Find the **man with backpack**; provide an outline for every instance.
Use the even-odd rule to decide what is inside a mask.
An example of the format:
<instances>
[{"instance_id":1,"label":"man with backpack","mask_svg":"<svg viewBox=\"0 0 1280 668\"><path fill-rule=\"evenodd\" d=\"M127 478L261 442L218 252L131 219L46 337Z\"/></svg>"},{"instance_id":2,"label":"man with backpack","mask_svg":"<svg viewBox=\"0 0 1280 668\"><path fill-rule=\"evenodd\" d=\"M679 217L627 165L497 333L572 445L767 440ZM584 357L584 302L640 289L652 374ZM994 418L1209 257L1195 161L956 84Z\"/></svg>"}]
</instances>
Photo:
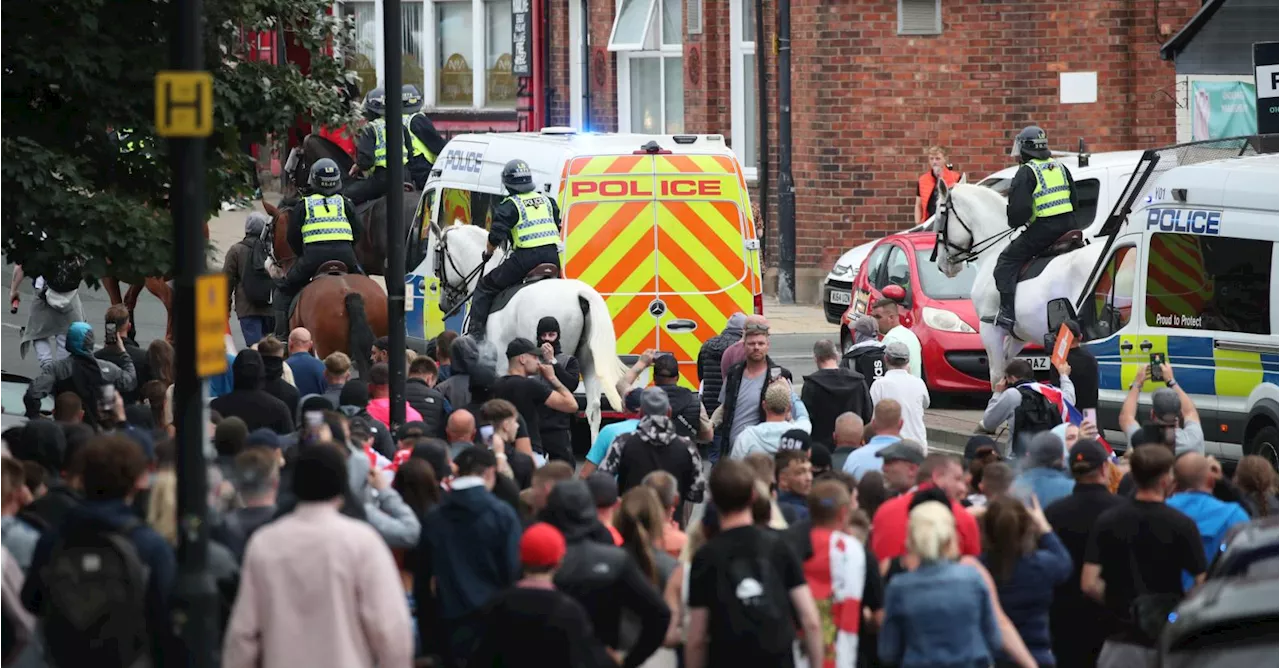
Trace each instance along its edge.
<instances>
[{"instance_id":1,"label":"man with backpack","mask_svg":"<svg viewBox=\"0 0 1280 668\"><path fill-rule=\"evenodd\" d=\"M1062 386L1060 389L1036 383L1029 361L1019 358L1012 361L1006 366L1005 375L997 385L979 424L981 429L992 434L1007 421L1010 427L1010 451L1007 455L1015 458L1020 457L1027 451L1033 437L1062 423L1064 411L1059 402L1075 403L1075 389L1070 378L1070 366L1064 362L1058 368ZM1050 391L1058 397L1056 402L1045 391Z\"/></svg>"},{"instance_id":2,"label":"man with backpack","mask_svg":"<svg viewBox=\"0 0 1280 668\"><path fill-rule=\"evenodd\" d=\"M801 562L779 533L753 525L752 506L756 492L755 475L750 466L742 461L722 459L711 472L710 487L712 500L718 513L720 530L694 557L690 569L688 606L690 610L684 663L687 668L754 666L774 668L793 665L792 643L800 626L810 666L823 666L824 643L823 630L815 602L805 578Z\"/></svg>"},{"instance_id":3,"label":"man with backpack","mask_svg":"<svg viewBox=\"0 0 1280 668\"><path fill-rule=\"evenodd\" d=\"M169 611L169 599L177 573L174 551L162 537L134 514L130 506L137 491L148 482L148 458L134 441L124 436L103 436L88 444L79 455L84 502L70 511L61 527L46 532L38 543L21 594L23 605L40 619L50 665L60 668L76 666L110 667L144 665L162 666L179 664Z\"/></svg>"},{"instance_id":4,"label":"man with backpack","mask_svg":"<svg viewBox=\"0 0 1280 668\"><path fill-rule=\"evenodd\" d=\"M261 239L268 218L265 213L254 211L246 218L244 238L230 247L224 256L223 271L227 275L229 294L234 295L234 305L246 346L253 346L266 334L274 330L272 299L274 284L265 267L268 240Z\"/></svg>"}]
</instances>

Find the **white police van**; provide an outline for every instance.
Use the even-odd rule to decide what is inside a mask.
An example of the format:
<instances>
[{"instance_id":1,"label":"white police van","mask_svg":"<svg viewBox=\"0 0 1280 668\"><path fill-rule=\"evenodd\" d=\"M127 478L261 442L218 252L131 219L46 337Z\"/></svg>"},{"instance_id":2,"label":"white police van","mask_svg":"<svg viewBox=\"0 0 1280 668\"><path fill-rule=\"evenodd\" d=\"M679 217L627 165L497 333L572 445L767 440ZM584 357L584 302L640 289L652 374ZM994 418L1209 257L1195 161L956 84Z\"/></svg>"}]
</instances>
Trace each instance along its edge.
<instances>
[{"instance_id":1,"label":"white police van","mask_svg":"<svg viewBox=\"0 0 1280 668\"><path fill-rule=\"evenodd\" d=\"M1094 272L1093 281L1073 307L1083 331L1084 344L1099 361L1099 420L1103 428L1117 429L1119 408L1140 367L1150 364L1152 352L1166 354L1177 381L1192 398L1200 415L1208 453L1231 461L1255 453L1277 462L1278 355L1280 344L1277 307L1280 228L1277 183L1280 178L1280 156L1254 155L1173 167L1142 187L1147 195L1136 204ZM1139 421L1149 412L1151 392L1162 385L1147 381L1138 408Z\"/></svg>"}]
</instances>

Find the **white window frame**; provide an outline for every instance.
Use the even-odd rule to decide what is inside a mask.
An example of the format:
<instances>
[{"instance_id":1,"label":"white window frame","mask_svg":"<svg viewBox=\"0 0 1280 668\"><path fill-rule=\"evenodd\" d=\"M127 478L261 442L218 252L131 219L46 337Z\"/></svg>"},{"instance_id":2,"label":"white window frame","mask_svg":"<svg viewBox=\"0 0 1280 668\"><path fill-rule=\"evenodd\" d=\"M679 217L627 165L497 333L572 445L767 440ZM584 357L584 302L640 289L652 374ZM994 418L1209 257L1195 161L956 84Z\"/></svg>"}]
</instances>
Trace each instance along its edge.
<instances>
[{"instance_id":1,"label":"white window frame","mask_svg":"<svg viewBox=\"0 0 1280 668\"><path fill-rule=\"evenodd\" d=\"M615 18L611 30L607 50L621 52L650 50L655 47L653 36L661 31L660 23L655 24L655 21L660 20L660 8L662 0L618 0L615 4ZM615 40L623 8L629 2L648 2L648 7L639 42L620 43Z\"/></svg>"},{"instance_id":2,"label":"white window frame","mask_svg":"<svg viewBox=\"0 0 1280 668\"><path fill-rule=\"evenodd\" d=\"M487 98L487 81L486 0L402 0L402 4L423 4L421 31L424 39L423 60L423 81L403 81L403 83L419 85L423 93L425 109L472 110L514 112L514 107L489 107ZM473 96L471 105L439 107L437 103L437 77L438 45L434 29L437 19L436 3L469 2L472 9L472 74ZM373 0L377 27L375 32L375 63L378 85L386 87L384 35L382 28L384 17L384 0ZM335 0L333 7L334 15L341 16L344 0Z\"/></svg>"},{"instance_id":3,"label":"white window frame","mask_svg":"<svg viewBox=\"0 0 1280 668\"><path fill-rule=\"evenodd\" d=\"M748 36L743 34L743 2L754 2L754 0L730 0L731 99L731 139L732 147L742 167L746 180L755 181L758 177L758 166L754 160L749 165L745 153L747 132L757 133L758 127L746 128L746 104L754 104L755 100L745 100L746 80L747 75L743 62L744 57L749 55L756 56L756 67L760 68L762 63L758 56L754 34ZM756 147L758 160L761 141L757 138ZM758 88L758 76L752 86ZM753 98L760 94L757 90ZM756 22L761 19L757 15Z\"/></svg>"},{"instance_id":4,"label":"white window frame","mask_svg":"<svg viewBox=\"0 0 1280 668\"><path fill-rule=\"evenodd\" d=\"M941 0L933 0L934 10L934 22L932 28L917 30L907 30L904 26L904 16L903 7L905 0L897 0L897 34L902 35L937 35L942 33Z\"/></svg>"},{"instance_id":5,"label":"white window frame","mask_svg":"<svg viewBox=\"0 0 1280 668\"><path fill-rule=\"evenodd\" d=\"M674 57L684 58L683 34L678 44L663 44L662 33L663 18L661 9L663 0L652 0L657 8L651 12L649 27L646 30L646 40L654 42L655 46L645 50L617 51L617 70L618 128L620 133L632 133L630 82L630 65L632 60L655 58L663 60ZM661 95L660 106L663 115L661 124L664 132L666 124L666 67L660 64L660 85ZM620 13L621 5L627 0L615 0L615 13ZM680 86L683 90L683 79Z\"/></svg>"}]
</instances>

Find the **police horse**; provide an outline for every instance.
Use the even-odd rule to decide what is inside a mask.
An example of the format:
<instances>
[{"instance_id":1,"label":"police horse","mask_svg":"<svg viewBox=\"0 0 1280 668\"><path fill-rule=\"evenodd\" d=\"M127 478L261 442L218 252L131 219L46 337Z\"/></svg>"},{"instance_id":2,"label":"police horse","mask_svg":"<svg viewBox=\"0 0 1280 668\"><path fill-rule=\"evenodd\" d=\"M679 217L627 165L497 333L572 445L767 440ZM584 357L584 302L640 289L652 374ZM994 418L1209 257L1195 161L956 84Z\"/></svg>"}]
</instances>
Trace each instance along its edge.
<instances>
[{"instance_id":1,"label":"police horse","mask_svg":"<svg viewBox=\"0 0 1280 668\"><path fill-rule=\"evenodd\" d=\"M1003 196L987 187L961 183L943 191L934 228L938 236L935 248L935 261L940 271L949 277L958 275L966 262L976 262L979 270L971 292L971 299L980 320L980 335L988 358L990 379L993 387L1004 374L1005 366L1030 342L1043 342L1048 331L1048 303L1061 297L1074 304L1105 248L1102 244L1085 245L1081 230L1069 231L1047 250L1024 265L1020 273L1015 302L1016 325L1014 335L993 323L999 310L999 296L993 277L995 261L1018 231L1008 227L1007 202Z\"/></svg>"},{"instance_id":2,"label":"police horse","mask_svg":"<svg viewBox=\"0 0 1280 668\"><path fill-rule=\"evenodd\" d=\"M617 354L617 345L611 315L603 298L592 287L578 280L558 278L554 265L540 265L532 270L524 282L503 291L495 297L487 323L485 341L481 346L482 357L495 365L499 376L506 374L505 346L516 337L533 338L539 318L554 316L560 325L563 350L575 354L580 364L587 404L586 412L593 441L598 434L601 418L601 393L619 411L624 404L615 387L627 371ZM435 253L434 271L442 286L440 301L443 311L452 312L470 297L482 276L500 264L505 255L497 253L482 266L482 253L486 250L487 232L484 227L455 222L443 228L432 222L428 242Z\"/></svg>"}]
</instances>

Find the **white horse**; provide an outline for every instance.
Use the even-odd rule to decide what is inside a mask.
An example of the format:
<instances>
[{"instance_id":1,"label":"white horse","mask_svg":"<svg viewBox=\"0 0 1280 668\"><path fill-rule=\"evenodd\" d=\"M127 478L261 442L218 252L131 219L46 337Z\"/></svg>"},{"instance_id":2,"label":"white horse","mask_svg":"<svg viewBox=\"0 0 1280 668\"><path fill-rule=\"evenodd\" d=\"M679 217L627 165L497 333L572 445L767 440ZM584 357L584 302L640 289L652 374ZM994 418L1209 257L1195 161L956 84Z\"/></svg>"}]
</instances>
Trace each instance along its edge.
<instances>
[{"instance_id":1,"label":"white horse","mask_svg":"<svg viewBox=\"0 0 1280 668\"><path fill-rule=\"evenodd\" d=\"M555 317L559 324L562 350L575 355L580 364L587 404L586 412L593 442L598 434L601 420L601 393L620 411L624 403L616 387L627 371L617 354L616 336L608 307L601 295L590 286L578 280L548 278L524 287L500 310L489 314L481 357L496 365L496 372L501 376L507 372L505 355L500 353L512 339L519 337L533 339L540 319L547 316ZM505 256L497 252L480 271L488 233L485 228L456 222L442 229L432 222L430 246L436 254L435 274L441 283L441 308L448 312L473 292L482 276L497 267Z\"/></svg>"},{"instance_id":2,"label":"white horse","mask_svg":"<svg viewBox=\"0 0 1280 668\"><path fill-rule=\"evenodd\" d=\"M1052 258L1039 276L1018 283L1015 304L1015 336L993 323L999 309L999 297L993 274L996 259L1012 240L1014 232L1008 227L1007 200L994 190L983 186L959 184L944 193L935 227L938 234L936 264L947 277L958 276L965 262L979 262L978 274L972 289L971 298L980 321L980 335L988 357L990 378L993 386L1003 377L1006 365L1030 342L1043 343L1048 330L1047 304L1054 299L1064 298L1075 304L1103 250L1103 244L1093 244Z\"/></svg>"}]
</instances>

